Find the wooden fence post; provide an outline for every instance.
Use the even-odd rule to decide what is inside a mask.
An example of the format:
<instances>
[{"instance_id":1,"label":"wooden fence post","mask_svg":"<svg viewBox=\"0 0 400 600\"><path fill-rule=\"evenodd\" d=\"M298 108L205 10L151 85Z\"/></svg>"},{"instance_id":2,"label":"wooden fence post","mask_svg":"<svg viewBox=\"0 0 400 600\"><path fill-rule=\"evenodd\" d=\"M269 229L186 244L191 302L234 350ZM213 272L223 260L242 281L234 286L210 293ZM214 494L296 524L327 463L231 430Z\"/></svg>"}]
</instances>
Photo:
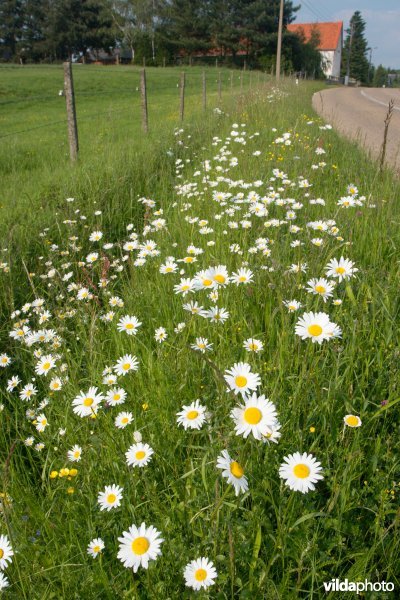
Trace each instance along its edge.
<instances>
[{"instance_id":1,"label":"wooden fence post","mask_svg":"<svg viewBox=\"0 0 400 600\"><path fill-rule=\"evenodd\" d=\"M222 95L221 78L221 72L219 72L218 75L218 100L220 103Z\"/></svg>"},{"instance_id":2,"label":"wooden fence post","mask_svg":"<svg viewBox=\"0 0 400 600\"><path fill-rule=\"evenodd\" d=\"M180 120L183 121L184 117L184 111L185 91L185 72L181 72L180 87Z\"/></svg>"},{"instance_id":3,"label":"wooden fence post","mask_svg":"<svg viewBox=\"0 0 400 600\"><path fill-rule=\"evenodd\" d=\"M64 62L63 66L64 72L64 88L66 99L67 118L68 126L68 133L70 152L70 157L72 161L76 161L78 157L79 146L76 114L73 81L71 62Z\"/></svg>"},{"instance_id":4,"label":"wooden fence post","mask_svg":"<svg viewBox=\"0 0 400 600\"><path fill-rule=\"evenodd\" d=\"M141 96L142 118L142 128L145 133L148 133L148 118L147 97L146 74L144 67L141 71L140 85L141 91Z\"/></svg>"},{"instance_id":5,"label":"wooden fence post","mask_svg":"<svg viewBox=\"0 0 400 600\"><path fill-rule=\"evenodd\" d=\"M206 111L207 101L206 81L206 73L207 72L203 71L202 83L202 87L203 105L203 110Z\"/></svg>"}]
</instances>

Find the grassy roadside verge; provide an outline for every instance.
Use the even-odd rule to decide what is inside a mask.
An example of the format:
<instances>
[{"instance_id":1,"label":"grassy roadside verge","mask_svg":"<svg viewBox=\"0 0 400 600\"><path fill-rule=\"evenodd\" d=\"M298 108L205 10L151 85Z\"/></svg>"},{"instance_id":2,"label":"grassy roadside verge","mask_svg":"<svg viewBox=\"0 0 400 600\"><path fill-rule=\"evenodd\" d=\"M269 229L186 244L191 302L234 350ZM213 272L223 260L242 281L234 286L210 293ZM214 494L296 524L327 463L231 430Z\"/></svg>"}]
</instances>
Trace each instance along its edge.
<instances>
[{"instance_id":1,"label":"grassy roadside verge","mask_svg":"<svg viewBox=\"0 0 400 600\"><path fill-rule=\"evenodd\" d=\"M51 226L42 236L18 235L1 260L11 264L10 273L2 273L3 303L10 311L35 298L18 258L25 256L32 283L51 314L45 326L56 330L60 346L28 346L13 340L3 348L14 360L2 376L1 440L4 490L13 499L5 508L1 533L7 532L17 553L8 571L11 597L64 598L74 597L191 598L181 575L187 562L206 555L215 563L219 577L209 591L209 598L324 598L323 581L339 578L397 581L398 548L398 422L396 403L398 349L394 335L398 321L398 183L387 173L378 178L374 165L353 145L339 138L310 112L311 85L296 87L288 82L279 93L265 90L224 108L224 114L205 123L195 119L178 135L151 145L132 161L128 183L114 171L103 173L99 165L57 186L37 220L27 213L33 232ZM262 378L260 389L277 407L282 435L277 445L235 435L230 411L239 403L219 375L241 360ZM117 381L128 393L122 409L131 411L135 421L125 431L114 426L119 407L100 408L97 419L79 419L70 406L79 391L96 385L105 395L109 389L102 380L103 369L127 352L138 357L139 371ZM163 534L162 556L135 576L117 560L118 538L132 523L156 526ZM254 273L251 284L220 286L216 303L204 290L182 298L172 288L201 269L224 264L230 274L247 267ZM324 467L324 479L305 495L287 489L277 473L284 456L297 451L313 453ZM342 336L317 345L295 336L294 325L303 311L325 311L342 330ZM359 268L355 277L337 284L327 301L307 291L308 279L324 277L326 263L343 255ZM244 467L250 490L237 496L214 466L224 448ZM123 457L136 429L156 452L147 468L128 468ZM198 397L211 415L202 429L185 431L176 424L176 413ZM34 374L38 349L60 355L56 366L64 387L50 396L48 378ZM230 318L219 324L188 313L181 305L190 300L226 308ZM29 405L5 390L8 377L17 373L25 385L34 376L39 393ZM112 482L125 488L120 509L100 513L96 495ZM88 266L86 256L100 248L89 241L90 232L102 230L105 242L113 243L106 276L103 261ZM50 479L50 471L68 467L67 452L75 443L83 449L76 480ZM146 255L144 264L122 247L136 228L141 244L153 239L160 254ZM75 297L88 278L97 284L105 277L108 285L94 294L99 300L80 302ZM117 331L116 323L123 315L136 315L143 324L135 337ZM125 301L112 322L101 321L113 294ZM106 550L94 560L85 553L88 542L97 536L105 540ZM336 202L349 195L348 185L357 186L359 205L341 208ZM189 346L204 336L214 345L206 359ZM41 434L26 414L28 406L36 417L44 411L49 423ZM137 196L151 197L144 234ZM171 255L177 260L177 274L163 275L158 269ZM259 194L270 212L260 217L249 209ZM262 341L264 351L249 353L242 347L248 337ZM342 425L345 414L360 415L363 426L353 429ZM32 329L39 329L38 314L30 306L25 314ZM203 250L195 262L185 262L190 244ZM296 299L303 305L298 313L290 313L282 301ZM160 344L153 335L162 326L169 337ZM289 266L307 263L306 271L292 271ZM71 270L73 274L66 284L58 274ZM167 229L153 223L165 218ZM34 436L32 447L23 442ZM320 221L315 230L307 224Z\"/></svg>"}]
</instances>

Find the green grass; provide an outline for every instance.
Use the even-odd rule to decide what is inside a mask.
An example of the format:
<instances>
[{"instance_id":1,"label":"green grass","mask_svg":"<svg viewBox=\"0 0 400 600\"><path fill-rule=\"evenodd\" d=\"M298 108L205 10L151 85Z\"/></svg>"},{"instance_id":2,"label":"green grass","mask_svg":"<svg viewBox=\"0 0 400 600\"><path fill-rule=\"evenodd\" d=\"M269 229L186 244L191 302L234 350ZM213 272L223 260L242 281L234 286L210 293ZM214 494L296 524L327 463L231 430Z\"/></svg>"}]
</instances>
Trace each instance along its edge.
<instances>
[{"instance_id":1,"label":"green grass","mask_svg":"<svg viewBox=\"0 0 400 600\"><path fill-rule=\"evenodd\" d=\"M193 108L180 137L173 134L177 109L160 101L160 115L153 115L153 134L129 148L130 126L122 119L83 130L82 143L99 154L90 160L83 151L80 164L70 169L65 157L43 149L35 137L35 165L19 171L25 196L12 199L17 190L17 167L5 179L3 262L11 268L1 273L2 347L14 360L1 374L0 457L2 488L13 500L5 508L0 533L9 535L16 556L5 572L11 583L4 596L18 599L191 598L197 595L185 588L182 573L186 564L201 555L211 558L219 574L214 585L197 597L217 599L313 599L342 596L324 594L323 581L334 579L393 581L398 590L399 538L398 344L398 183L388 171L378 176L377 167L353 144L324 129L311 110L311 93L321 87L317 82L296 87L289 81L281 83L283 94L273 94L271 84L243 97L225 98L221 117L209 112L205 118L193 99ZM204 161L216 156L235 123L246 123L247 145L231 142L227 147L240 164L221 175L246 182L263 196L281 183L270 180L274 167L283 170L295 185L280 194L305 204L294 223L302 228L297 235L288 232L288 226L264 227L267 219L284 219L286 208L270 204L268 217L250 217L251 229L231 228L229 222L243 220L246 209L214 219L225 207L212 200L213 190L235 193L225 182L206 189L202 182ZM5 390L7 378L17 373L25 384L35 376L35 349L9 339L9 312L41 296L52 315L47 325L63 338L60 347L43 346L44 353L58 353L68 378L61 392L49 395L47 378L36 375L37 397L28 404ZM206 308L212 304L203 290L182 298L172 291L180 275L160 275L159 267L169 255L182 260L190 243L205 250L194 264L177 263L188 278L207 266L226 265L230 274L246 262L255 275L252 285L221 288L217 304L230 312L229 320L219 326L183 310L182 303L195 299ZM236 436L230 414L239 399L227 391L220 374L242 360L261 376L260 391L276 405L283 434L277 446ZM107 287L96 292L97 299L83 304L65 287L72 282L89 286L106 273L100 265L85 270L78 263L99 246L88 241L89 234L99 228L115 246L107 252L111 262L122 256L128 223L133 223L141 240L155 240L161 253L137 267L130 256L121 272L110 267ZM117 381L129 394L121 409L131 411L135 421L123 431L113 425L118 408L100 409L96 420L81 419L72 412L72 399L92 385L106 392L101 372L125 353L137 355L140 370ZM130 526L144 521L163 533L162 556L135 575L117 559L118 539ZM284 456L298 451L311 453L322 463L324 479L316 484L316 490L305 495L287 489L277 473ZM328 260L344 255L356 263L358 276L337 285L333 296L344 301L339 307L306 292L306 282L313 277L322 277ZM324 311L342 328L342 337L318 345L294 335L297 318L307 311ZM217 456L225 449L244 467L250 492L237 496L216 468ZM211 417L200 431L185 431L176 425L176 412L199 397ZM156 454L144 469L127 467L124 456L137 429ZM100 513L96 495L113 482L125 488L120 508ZM154 199L167 223L167 230L141 232L155 217L144 214L138 196ZM40 435L24 413L47 397L51 400L43 410L50 424ZM362 207L342 209L335 204L352 182L366 198ZM117 332L116 323L123 315L136 315L143 324L135 337ZM340 233L336 236L309 230L306 223L319 219L335 219ZM98 320L108 308L108 292L125 300L111 325ZM86 554L87 543L97 536L105 540L106 549L94 560ZM248 251L261 236L271 239L271 257ZM67 466L79 469L76 479L49 479L50 472ZM213 350L204 356L189 347L199 335L213 343ZM247 354L242 342L251 336L264 342L261 354ZM198 224L185 221L185 215L207 220L215 232L202 236ZM197 182L200 195L180 196L175 185ZM72 466L65 457L74 443L83 447L82 460ZM363 425L356 429L342 427L345 414L359 414ZM74 272L68 284L56 276L40 277L51 269ZM289 314L282 301L296 298L304 304L298 313ZM41 453L23 443L31 435L46 445ZM154 329L163 326L169 335L162 345L154 340ZM307 262L306 274L287 273L290 264ZM284 147L273 140L289 131L293 144ZM85 89L103 85L94 69ZM14 89L27 90L16 69ZM312 188L298 188L299 175L309 179ZM46 152L53 162L53 171L40 163ZM325 239L321 249L309 243L313 236ZM308 204L309 198L324 198L326 206ZM123 82L114 83L119 102L131 102L119 97ZM242 255L229 252L232 243L240 244ZM28 320L33 330L40 327L34 314ZM187 323L181 334L173 331L179 322ZM78 236L78 249L71 246L69 237ZM18 147L8 157L16 166ZM175 160L181 158L185 166L176 172ZM327 154L318 157L314 149L322 146ZM323 160L327 165L314 170L310 166ZM101 102L113 104L114 94ZM292 248L294 238L305 244ZM212 163L226 169L226 161ZM212 180L222 173L211 171Z\"/></svg>"}]
</instances>

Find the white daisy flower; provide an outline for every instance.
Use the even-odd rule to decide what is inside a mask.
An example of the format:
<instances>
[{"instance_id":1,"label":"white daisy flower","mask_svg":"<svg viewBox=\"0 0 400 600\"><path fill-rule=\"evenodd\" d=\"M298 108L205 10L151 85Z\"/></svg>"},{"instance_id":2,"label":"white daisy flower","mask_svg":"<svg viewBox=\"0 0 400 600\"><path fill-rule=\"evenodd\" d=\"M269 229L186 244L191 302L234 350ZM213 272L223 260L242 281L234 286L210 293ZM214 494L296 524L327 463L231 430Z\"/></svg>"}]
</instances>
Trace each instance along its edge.
<instances>
[{"instance_id":1,"label":"white daisy flower","mask_svg":"<svg viewBox=\"0 0 400 600\"><path fill-rule=\"evenodd\" d=\"M116 485L112 485L110 486L106 486L103 492L98 492L98 502L100 505L100 509L101 511L105 510L109 511L113 508L119 507L121 503L123 488Z\"/></svg>"},{"instance_id":2,"label":"white daisy flower","mask_svg":"<svg viewBox=\"0 0 400 600\"><path fill-rule=\"evenodd\" d=\"M74 399L72 403L73 407L73 412L79 416L83 418L84 417L91 416L97 414L99 406L104 398L102 394L97 392L97 387L90 387L88 392L84 392L80 391L80 394Z\"/></svg>"},{"instance_id":3,"label":"white daisy flower","mask_svg":"<svg viewBox=\"0 0 400 600\"><path fill-rule=\"evenodd\" d=\"M42 357L41 358L37 364L36 363L35 372L39 375L47 375L50 370L55 367L56 362L53 356L51 355L46 355Z\"/></svg>"},{"instance_id":4,"label":"white daisy flower","mask_svg":"<svg viewBox=\"0 0 400 600\"><path fill-rule=\"evenodd\" d=\"M124 403L127 396L127 392L122 388L112 388L107 392L105 397L106 403L110 406L116 406Z\"/></svg>"},{"instance_id":5,"label":"white daisy flower","mask_svg":"<svg viewBox=\"0 0 400 600\"><path fill-rule=\"evenodd\" d=\"M217 572L212 561L205 557L201 557L187 564L184 570L184 577L186 586L191 588L196 591L207 588L215 584L215 580L217 576Z\"/></svg>"},{"instance_id":6,"label":"white daisy flower","mask_svg":"<svg viewBox=\"0 0 400 600\"><path fill-rule=\"evenodd\" d=\"M322 312L316 313L311 312L309 313L304 313L302 317L297 322L295 328L295 333L303 339L311 338L312 342L321 344L325 340L329 340L331 337L340 336L341 334L340 328L334 323L330 322L328 314Z\"/></svg>"},{"instance_id":7,"label":"white daisy flower","mask_svg":"<svg viewBox=\"0 0 400 600\"><path fill-rule=\"evenodd\" d=\"M190 429L201 429L201 428L206 420L206 407L201 405L199 400L197 400L189 405L184 405L181 411L177 413L177 423L183 426L185 430Z\"/></svg>"},{"instance_id":8,"label":"white daisy flower","mask_svg":"<svg viewBox=\"0 0 400 600\"><path fill-rule=\"evenodd\" d=\"M21 399L22 400L26 401L31 399L31 397L35 396L37 393L37 388L35 388L34 384L28 384L24 386L24 388L20 391L19 395Z\"/></svg>"},{"instance_id":9,"label":"white daisy flower","mask_svg":"<svg viewBox=\"0 0 400 600\"><path fill-rule=\"evenodd\" d=\"M168 336L168 335L164 327L160 327L155 330L155 332L154 337L157 342L161 343L165 341Z\"/></svg>"},{"instance_id":10,"label":"white daisy flower","mask_svg":"<svg viewBox=\"0 0 400 600\"><path fill-rule=\"evenodd\" d=\"M284 462L280 465L279 473L280 477L284 480L291 490L298 491L304 493L315 489L315 483L319 480L323 479L323 475L321 474L322 468L315 458L310 454L297 452L284 458Z\"/></svg>"},{"instance_id":11,"label":"white daisy flower","mask_svg":"<svg viewBox=\"0 0 400 600\"><path fill-rule=\"evenodd\" d=\"M125 332L129 335L136 335L138 327L140 327L142 323L134 316L123 316L119 321L117 325L118 332Z\"/></svg>"},{"instance_id":12,"label":"white daisy flower","mask_svg":"<svg viewBox=\"0 0 400 600\"><path fill-rule=\"evenodd\" d=\"M355 267L353 262L348 259L341 257L339 261L336 259L332 259L328 264L326 268L326 273L327 277L338 278L339 283L344 279L349 279L359 270Z\"/></svg>"},{"instance_id":13,"label":"white daisy flower","mask_svg":"<svg viewBox=\"0 0 400 600\"><path fill-rule=\"evenodd\" d=\"M299 301L295 300L286 300L282 303L288 308L288 312L294 312L298 310L302 305Z\"/></svg>"},{"instance_id":14,"label":"white daisy flower","mask_svg":"<svg viewBox=\"0 0 400 600\"><path fill-rule=\"evenodd\" d=\"M4 354L0 354L0 367L2 367L4 368L11 364L11 359L7 354L3 353Z\"/></svg>"},{"instance_id":15,"label":"white daisy flower","mask_svg":"<svg viewBox=\"0 0 400 600\"><path fill-rule=\"evenodd\" d=\"M100 231L95 231L91 233L89 237L89 241L98 241L103 238L103 233Z\"/></svg>"},{"instance_id":16,"label":"white daisy flower","mask_svg":"<svg viewBox=\"0 0 400 600\"><path fill-rule=\"evenodd\" d=\"M132 413L128 412L120 412L116 417L114 422L116 427L120 429L123 429L133 421L133 417Z\"/></svg>"},{"instance_id":17,"label":"white daisy flower","mask_svg":"<svg viewBox=\"0 0 400 600\"><path fill-rule=\"evenodd\" d=\"M348 426L352 428L356 428L361 426L362 422L359 416L353 415L346 415L344 418L344 422L346 426Z\"/></svg>"},{"instance_id":18,"label":"white daisy flower","mask_svg":"<svg viewBox=\"0 0 400 600\"><path fill-rule=\"evenodd\" d=\"M321 296L324 302L333 295L333 291L335 286L336 285L323 278L318 279L314 278L307 282L308 288L306 288L308 292Z\"/></svg>"},{"instance_id":19,"label":"white daisy flower","mask_svg":"<svg viewBox=\"0 0 400 600\"><path fill-rule=\"evenodd\" d=\"M74 462L79 462L81 459L82 449L79 445L74 445L71 450L70 449L67 453L67 457L69 461Z\"/></svg>"},{"instance_id":20,"label":"white daisy flower","mask_svg":"<svg viewBox=\"0 0 400 600\"><path fill-rule=\"evenodd\" d=\"M235 363L231 369L227 369L225 372L224 378L231 390L236 394L240 393L244 397L250 392L256 390L261 383L260 375L251 372L250 364L241 362L239 363Z\"/></svg>"},{"instance_id":21,"label":"white daisy flower","mask_svg":"<svg viewBox=\"0 0 400 600\"><path fill-rule=\"evenodd\" d=\"M150 461L154 451L148 444L144 444L140 442L130 446L128 450L125 454L128 466L134 466L142 467L146 466Z\"/></svg>"},{"instance_id":22,"label":"white daisy flower","mask_svg":"<svg viewBox=\"0 0 400 600\"><path fill-rule=\"evenodd\" d=\"M207 338L198 337L197 336L195 344L191 344L191 348L196 351L201 351L199 352L205 353L207 349L208 350L212 350L212 348L213 344L208 342Z\"/></svg>"},{"instance_id":23,"label":"white daisy flower","mask_svg":"<svg viewBox=\"0 0 400 600\"><path fill-rule=\"evenodd\" d=\"M48 425L48 421L47 418L44 413L40 413L36 418L34 422L36 428L38 432L43 432Z\"/></svg>"},{"instance_id":24,"label":"white daisy flower","mask_svg":"<svg viewBox=\"0 0 400 600\"><path fill-rule=\"evenodd\" d=\"M138 361L136 357L128 354L126 354L118 359L114 367L115 373L119 376L123 375L124 376L131 371L137 371L139 367Z\"/></svg>"},{"instance_id":25,"label":"white daisy flower","mask_svg":"<svg viewBox=\"0 0 400 600\"><path fill-rule=\"evenodd\" d=\"M8 539L7 535L0 535L0 571L6 569L8 565L7 563L12 563L12 557L14 553Z\"/></svg>"},{"instance_id":26,"label":"white daisy flower","mask_svg":"<svg viewBox=\"0 0 400 600\"><path fill-rule=\"evenodd\" d=\"M175 294L182 294L182 296L186 296L189 292L193 292L194 290L194 281L188 278L184 278L182 279L181 279L180 283L174 286L174 290Z\"/></svg>"},{"instance_id":27,"label":"white daisy flower","mask_svg":"<svg viewBox=\"0 0 400 600\"><path fill-rule=\"evenodd\" d=\"M87 554L89 554L93 559L97 557L102 551L105 547L104 541L100 538L94 538L88 545L87 550Z\"/></svg>"},{"instance_id":28,"label":"white daisy flower","mask_svg":"<svg viewBox=\"0 0 400 600\"><path fill-rule=\"evenodd\" d=\"M231 411L231 417L235 423L235 431L236 435L242 435L246 439L251 432L256 440L262 440L262 435L270 431L276 426L277 418L277 414L275 405L263 395L259 396L254 392L250 397L244 399L244 404L242 404Z\"/></svg>"},{"instance_id":29,"label":"white daisy flower","mask_svg":"<svg viewBox=\"0 0 400 600\"><path fill-rule=\"evenodd\" d=\"M202 315L206 318L208 318L211 322L218 323L223 323L229 318L230 314L225 308L220 308L216 306L205 311Z\"/></svg>"},{"instance_id":30,"label":"white daisy flower","mask_svg":"<svg viewBox=\"0 0 400 600\"><path fill-rule=\"evenodd\" d=\"M214 283L214 285L222 287L226 286L229 282L229 277L228 272L226 266L222 265L219 265L216 267L209 268L207 272L209 277Z\"/></svg>"},{"instance_id":31,"label":"white daisy flower","mask_svg":"<svg viewBox=\"0 0 400 600\"><path fill-rule=\"evenodd\" d=\"M7 382L7 388L6 388L8 392L12 392L21 382L19 376L12 376Z\"/></svg>"},{"instance_id":32,"label":"white daisy flower","mask_svg":"<svg viewBox=\"0 0 400 600\"><path fill-rule=\"evenodd\" d=\"M248 338L248 339L244 341L243 346L247 351L251 352L258 353L262 351L264 347L264 345L261 341L254 338Z\"/></svg>"},{"instance_id":33,"label":"white daisy flower","mask_svg":"<svg viewBox=\"0 0 400 600\"><path fill-rule=\"evenodd\" d=\"M247 268L240 268L237 273L232 273L230 280L238 285L251 283L253 279L253 274L251 270Z\"/></svg>"},{"instance_id":34,"label":"white daisy flower","mask_svg":"<svg viewBox=\"0 0 400 600\"><path fill-rule=\"evenodd\" d=\"M130 568L136 573L140 566L147 569L150 560L155 560L161 554L160 545L164 541L160 536L160 532L152 526L146 527L146 523L142 523L139 528L135 525L132 525L127 532L123 532L122 537L117 539L120 543L117 557L121 560L125 567Z\"/></svg>"},{"instance_id":35,"label":"white daisy flower","mask_svg":"<svg viewBox=\"0 0 400 600\"><path fill-rule=\"evenodd\" d=\"M9 586L9 582L7 578L4 574L0 572L0 591L4 589Z\"/></svg>"},{"instance_id":36,"label":"white daisy flower","mask_svg":"<svg viewBox=\"0 0 400 600\"><path fill-rule=\"evenodd\" d=\"M227 479L230 484L234 486L235 490L235 495L238 496L240 492L245 493L248 489L248 482L246 476L245 477L243 467L236 461L231 458L227 450L223 450L221 454L217 459L217 468L222 469L222 476Z\"/></svg>"},{"instance_id":37,"label":"white daisy flower","mask_svg":"<svg viewBox=\"0 0 400 600\"><path fill-rule=\"evenodd\" d=\"M60 391L62 387L62 380L58 377L53 377L55 378L51 379L49 386L52 391Z\"/></svg>"}]
</instances>

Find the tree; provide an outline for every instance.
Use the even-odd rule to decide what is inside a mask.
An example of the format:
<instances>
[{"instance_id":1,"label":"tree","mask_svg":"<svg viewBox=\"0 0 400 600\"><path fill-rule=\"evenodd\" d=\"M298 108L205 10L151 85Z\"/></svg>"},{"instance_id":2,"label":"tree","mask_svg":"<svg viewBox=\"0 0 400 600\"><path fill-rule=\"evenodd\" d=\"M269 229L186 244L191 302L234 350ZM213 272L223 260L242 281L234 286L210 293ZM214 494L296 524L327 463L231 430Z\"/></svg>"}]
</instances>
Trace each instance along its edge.
<instances>
[{"instance_id":1,"label":"tree","mask_svg":"<svg viewBox=\"0 0 400 600\"><path fill-rule=\"evenodd\" d=\"M177 51L184 50L190 58L197 51L206 51L210 46L209 19L209 5L207 1L203 0L192 0L188 3L187 0L169 0L165 5L162 15L162 23L161 30L165 40Z\"/></svg>"},{"instance_id":2,"label":"tree","mask_svg":"<svg viewBox=\"0 0 400 600\"><path fill-rule=\"evenodd\" d=\"M21 38L21 34L23 25L23 0L1 0L0 5L0 58L4 60L13 60L17 55Z\"/></svg>"},{"instance_id":3,"label":"tree","mask_svg":"<svg viewBox=\"0 0 400 600\"><path fill-rule=\"evenodd\" d=\"M346 31L347 35L344 46L342 68L342 74L347 75L347 65L349 64L350 71L349 76L360 81L364 84L368 83L369 62L367 57L368 49L368 44L364 36L365 26L365 22L362 17L360 12L356 11L351 18L350 22L350 26Z\"/></svg>"},{"instance_id":4,"label":"tree","mask_svg":"<svg viewBox=\"0 0 400 600\"><path fill-rule=\"evenodd\" d=\"M380 64L375 70L373 81L373 86L376 87L382 87L382 86L387 84L387 80L388 70Z\"/></svg>"}]
</instances>

